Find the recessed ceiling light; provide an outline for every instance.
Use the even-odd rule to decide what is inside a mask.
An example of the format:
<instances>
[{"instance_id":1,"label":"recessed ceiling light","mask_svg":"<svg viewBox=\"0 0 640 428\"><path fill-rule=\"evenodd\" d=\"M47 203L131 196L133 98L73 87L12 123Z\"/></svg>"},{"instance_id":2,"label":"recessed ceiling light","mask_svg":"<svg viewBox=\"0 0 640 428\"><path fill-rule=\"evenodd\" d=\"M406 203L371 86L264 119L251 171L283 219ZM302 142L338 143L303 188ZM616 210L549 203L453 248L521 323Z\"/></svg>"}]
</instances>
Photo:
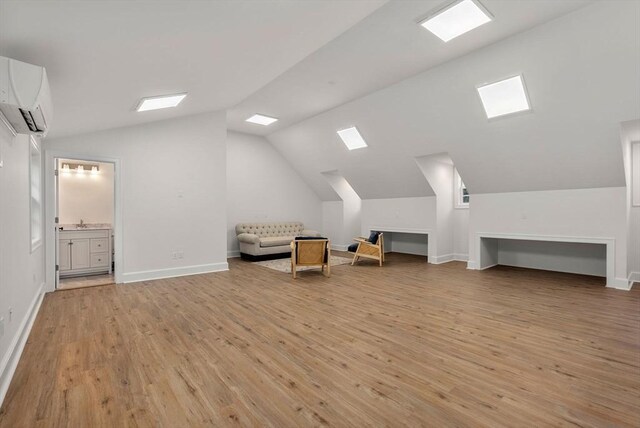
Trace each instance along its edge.
<instances>
[{"instance_id":1,"label":"recessed ceiling light","mask_svg":"<svg viewBox=\"0 0 640 428\"><path fill-rule=\"evenodd\" d=\"M276 118L271 117L259 114L255 114L252 116L245 120L248 122L253 123L265 126L267 126L279 120Z\"/></svg>"},{"instance_id":2,"label":"recessed ceiling light","mask_svg":"<svg viewBox=\"0 0 640 428\"><path fill-rule=\"evenodd\" d=\"M142 98L138 104L136 110L139 112L160 109L172 107L175 107L186 97L187 93L180 93L182 94L177 94L161 96L151 97Z\"/></svg>"},{"instance_id":3,"label":"recessed ceiling light","mask_svg":"<svg viewBox=\"0 0 640 428\"><path fill-rule=\"evenodd\" d=\"M477 89L485 110L486 114L489 119L518 112L530 110L530 107L522 76L518 75L513 77L489 84L478 87Z\"/></svg>"},{"instance_id":4,"label":"recessed ceiling light","mask_svg":"<svg viewBox=\"0 0 640 428\"><path fill-rule=\"evenodd\" d=\"M358 131L356 127L352 127L337 131L338 134L342 140L349 150L352 150L367 147L369 147Z\"/></svg>"},{"instance_id":5,"label":"recessed ceiling light","mask_svg":"<svg viewBox=\"0 0 640 428\"><path fill-rule=\"evenodd\" d=\"M488 11L478 2L474 0L459 0L441 9L435 14L419 23L445 42L447 42L492 20L492 18Z\"/></svg>"}]
</instances>

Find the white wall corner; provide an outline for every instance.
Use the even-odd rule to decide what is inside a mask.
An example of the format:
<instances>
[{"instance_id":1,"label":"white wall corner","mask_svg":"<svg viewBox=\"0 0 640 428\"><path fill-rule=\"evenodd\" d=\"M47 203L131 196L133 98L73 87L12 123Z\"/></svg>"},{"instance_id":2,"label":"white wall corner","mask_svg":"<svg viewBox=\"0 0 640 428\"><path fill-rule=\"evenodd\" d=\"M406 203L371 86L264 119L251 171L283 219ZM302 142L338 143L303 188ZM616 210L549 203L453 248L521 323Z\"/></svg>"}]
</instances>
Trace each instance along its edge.
<instances>
[{"instance_id":1,"label":"white wall corner","mask_svg":"<svg viewBox=\"0 0 640 428\"><path fill-rule=\"evenodd\" d=\"M227 258L236 258L240 257L240 251L238 250L228 250L227 253Z\"/></svg>"},{"instance_id":2,"label":"white wall corner","mask_svg":"<svg viewBox=\"0 0 640 428\"><path fill-rule=\"evenodd\" d=\"M123 273L123 283L130 283L144 281L177 277L200 274L227 271L228 269L228 265L227 261L222 263L216 263L201 265L190 266L144 271L128 273Z\"/></svg>"},{"instance_id":3,"label":"white wall corner","mask_svg":"<svg viewBox=\"0 0 640 428\"><path fill-rule=\"evenodd\" d=\"M631 272L628 279L630 286L630 288L633 283L639 283L640 285L640 272Z\"/></svg>"},{"instance_id":4,"label":"white wall corner","mask_svg":"<svg viewBox=\"0 0 640 428\"><path fill-rule=\"evenodd\" d=\"M455 255L456 254L445 254L447 255L436 256L432 256L428 258L429 263L434 264L441 264L456 260Z\"/></svg>"},{"instance_id":5,"label":"white wall corner","mask_svg":"<svg viewBox=\"0 0 640 428\"><path fill-rule=\"evenodd\" d=\"M13 339L5 355L0 363L0 407L5 397L30 333L32 327L40 308L44 295L43 290L46 284L42 283L39 287L36 295L31 303L30 307L22 321L17 333Z\"/></svg>"},{"instance_id":6,"label":"white wall corner","mask_svg":"<svg viewBox=\"0 0 640 428\"><path fill-rule=\"evenodd\" d=\"M606 287L615 289L628 291L631 290L632 284L629 279L621 278L616 278L611 281L608 281Z\"/></svg>"},{"instance_id":7,"label":"white wall corner","mask_svg":"<svg viewBox=\"0 0 640 428\"><path fill-rule=\"evenodd\" d=\"M454 260L458 261L467 262L468 260L468 254L456 253L453 254Z\"/></svg>"}]
</instances>

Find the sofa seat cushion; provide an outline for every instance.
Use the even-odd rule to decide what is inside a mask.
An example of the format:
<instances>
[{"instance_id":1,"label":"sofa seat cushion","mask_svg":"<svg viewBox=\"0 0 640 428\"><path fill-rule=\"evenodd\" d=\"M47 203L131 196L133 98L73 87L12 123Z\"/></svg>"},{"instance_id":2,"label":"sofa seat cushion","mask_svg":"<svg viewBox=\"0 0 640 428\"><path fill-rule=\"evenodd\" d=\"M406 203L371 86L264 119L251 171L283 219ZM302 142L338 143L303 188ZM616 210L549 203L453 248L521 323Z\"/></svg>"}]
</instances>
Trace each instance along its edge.
<instances>
[{"instance_id":1,"label":"sofa seat cushion","mask_svg":"<svg viewBox=\"0 0 640 428\"><path fill-rule=\"evenodd\" d=\"M291 241L293 241L295 237L293 236L275 236L271 237L260 237L260 247L271 247L278 246L289 245Z\"/></svg>"}]
</instances>

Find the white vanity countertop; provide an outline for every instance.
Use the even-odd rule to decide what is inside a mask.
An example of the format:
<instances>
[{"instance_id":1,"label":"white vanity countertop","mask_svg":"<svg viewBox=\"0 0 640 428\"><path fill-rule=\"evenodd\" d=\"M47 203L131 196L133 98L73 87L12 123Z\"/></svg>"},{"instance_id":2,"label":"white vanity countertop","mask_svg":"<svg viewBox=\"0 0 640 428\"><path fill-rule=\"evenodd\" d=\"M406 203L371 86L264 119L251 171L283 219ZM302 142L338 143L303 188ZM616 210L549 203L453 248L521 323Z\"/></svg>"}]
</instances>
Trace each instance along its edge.
<instances>
[{"instance_id":1,"label":"white vanity countertop","mask_svg":"<svg viewBox=\"0 0 640 428\"><path fill-rule=\"evenodd\" d=\"M59 224L59 231L72 231L95 230L108 230L112 229L111 224L86 224L82 227L80 227L76 224Z\"/></svg>"}]
</instances>

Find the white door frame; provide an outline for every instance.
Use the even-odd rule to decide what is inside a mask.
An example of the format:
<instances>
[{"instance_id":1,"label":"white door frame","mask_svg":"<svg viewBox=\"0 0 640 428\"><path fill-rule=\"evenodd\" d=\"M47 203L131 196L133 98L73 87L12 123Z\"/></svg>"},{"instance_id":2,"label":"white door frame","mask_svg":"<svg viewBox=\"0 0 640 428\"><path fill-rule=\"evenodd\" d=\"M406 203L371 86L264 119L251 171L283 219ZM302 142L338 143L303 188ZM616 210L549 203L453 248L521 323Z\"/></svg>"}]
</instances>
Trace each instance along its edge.
<instances>
[{"instance_id":1,"label":"white door frame","mask_svg":"<svg viewBox=\"0 0 640 428\"><path fill-rule=\"evenodd\" d=\"M57 158L74 159L114 164L114 254L115 271L114 275L116 284L122 283L123 267L123 230L122 207L121 178L121 162L119 158L65 151L45 149L45 167L44 171L45 179L45 291L54 291L56 274L55 267L56 244L55 229L56 204L55 185L55 162Z\"/></svg>"}]
</instances>

